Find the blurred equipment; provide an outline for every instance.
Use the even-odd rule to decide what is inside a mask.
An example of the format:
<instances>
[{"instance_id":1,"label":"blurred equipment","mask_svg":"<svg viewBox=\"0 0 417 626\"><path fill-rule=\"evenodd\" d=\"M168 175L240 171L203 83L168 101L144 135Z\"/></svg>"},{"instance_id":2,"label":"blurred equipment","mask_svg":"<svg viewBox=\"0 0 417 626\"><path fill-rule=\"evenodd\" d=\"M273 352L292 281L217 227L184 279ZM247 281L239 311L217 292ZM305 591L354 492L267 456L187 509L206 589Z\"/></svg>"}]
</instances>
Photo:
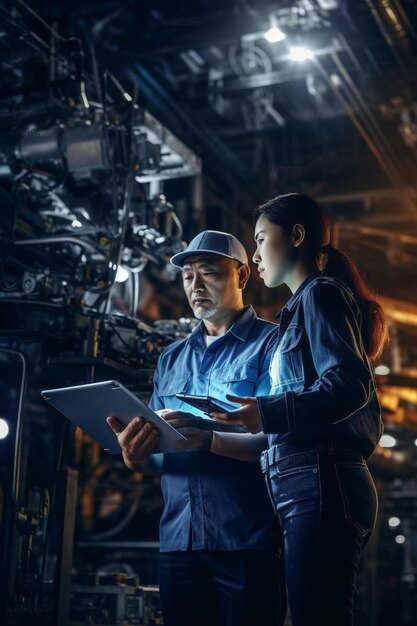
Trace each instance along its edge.
<instances>
[{"instance_id":1,"label":"blurred equipment","mask_svg":"<svg viewBox=\"0 0 417 626\"><path fill-rule=\"evenodd\" d=\"M70 612L79 623L140 624L161 623L156 591L124 579L89 588L80 585L70 592L77 499L86 534L92 539L114 536L136 516L143 491L141 474L123 475L123 467L113 467L94 442L40 402L41 388L90 382L116 377L142 398L147 398L151 389L153 369L162 348L175 339L186 335L193 326L187 323L152 326L137 319L140 293L140 274L151 264L168 283L176 277L168 263L171 255L183 249L183 229L178 215L164 193L164 182L201 174L201 160L145 109L141 108L110 71L100 72L92 49L92 76L85 70L87 61L80 40L63 38L21 0L9 13L7 6L0 8L0 46L5 55L0 61L4 79L0 93L0 365L4 373L0 382L1 399L0 478L1 584L0 623L66 626ZM104 466L108 483L97 487ZM79 475L83 495L77 498Z\"/></svg>"},{"instance_id":2,"label":"blurred equipment","mask_svg":"<svg viewBox=\"0 0 417 626\"><path fill-rule=\"evenodd\" d=\"M143 626L163 624L159 600L159 588L150 586L140 586L137 577L125 573L81 576L76 577L85 579L81 582L72 585L70 603L70 626L82 626L86 624L96 624L114 626L121 624L128 626L134 625Z\"/></svg>"}]
</instances>

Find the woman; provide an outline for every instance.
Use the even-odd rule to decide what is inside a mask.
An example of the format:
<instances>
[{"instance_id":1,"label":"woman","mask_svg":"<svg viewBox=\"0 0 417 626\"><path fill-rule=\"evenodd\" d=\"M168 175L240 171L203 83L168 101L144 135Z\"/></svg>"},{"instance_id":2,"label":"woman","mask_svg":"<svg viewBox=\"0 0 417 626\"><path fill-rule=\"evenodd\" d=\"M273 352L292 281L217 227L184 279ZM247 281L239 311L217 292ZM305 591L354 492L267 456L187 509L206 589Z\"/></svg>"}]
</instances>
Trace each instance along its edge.
<instances>
[{"instance_id":1,"label":"woman","mask_svg":"<svg viewBox=\"0 0 417 626\"><path fill-rule=\"evenodd\" d=\"M331 246L328 221L315 201L304 195L290 194L276 197L257 209L255 233L256 249L253 259L266 286L272 288L286 283L293 294L279 315L279 331L270 367L271 395L255 398L227 397L243 406L229 414L213 413L212 417L224 422L232 420L252 433L263 432L268 434L269 449L262 454L262 466L273 503L282 524L288 596L294 626L348 626L352 624L356 573L362 551L374 526L377 510L377 494L366 463L380 439L382 427L375 383L370 363L382 350L387 336L387 329L382 311L353 264L341 251ZM325 272L320 271L323 253L328 256Z\"/></svg>"}]
</instances>

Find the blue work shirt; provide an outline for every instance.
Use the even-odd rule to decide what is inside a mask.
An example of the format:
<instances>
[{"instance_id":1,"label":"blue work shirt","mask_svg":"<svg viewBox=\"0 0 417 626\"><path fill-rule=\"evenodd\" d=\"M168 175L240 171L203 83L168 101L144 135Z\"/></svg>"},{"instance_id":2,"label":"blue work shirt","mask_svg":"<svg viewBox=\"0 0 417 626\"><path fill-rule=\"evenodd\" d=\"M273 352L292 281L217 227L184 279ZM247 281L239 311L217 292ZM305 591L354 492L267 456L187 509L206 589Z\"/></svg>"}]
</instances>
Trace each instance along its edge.
<instances>
[{"instance_id":1,"label":"blue work shirt","mask_svg":"<svg viewBox=\"0 0 417 626\"><path fill-rule=\"evenodd\" d=\"M358 451L367 459L372 453L381 436L383 429L374 376L362 340L362 315L352 291L342 280L315 273L306 279L279 314L279 330L274 354L271 360L271 392L267 396L258 398L258 405L262 416L264 432L269 434L269 446L300 438L319 435L332 435L334 440Z\"/></svg>"},{"instance_id":2,"label":"blue work shirt","mask_svg":"<svg viewBox=\"0 0 417 626\"><path fill-rule=\"evenodd\" d=\"M233 550L264 549L276 546L277 524L264 482L259 462L244 462L220 456L205 450L189 450L164 454L161 483L165 505L160 524L160 548L162 552L194 550ZM205 341L205 327L202 321L189 337L168 346L160 356L154 378L154 391L149 405L155 410L166 408L180 410L210 419L197 409L177 399L175 393L209 395L224 402L227 392L239 396L252 396L269 393L270 387L268 372L272 343L277 331L276 325L258 318L251 306L244 308L228 331L207 347Z\"/></svg>"}]
</instances>

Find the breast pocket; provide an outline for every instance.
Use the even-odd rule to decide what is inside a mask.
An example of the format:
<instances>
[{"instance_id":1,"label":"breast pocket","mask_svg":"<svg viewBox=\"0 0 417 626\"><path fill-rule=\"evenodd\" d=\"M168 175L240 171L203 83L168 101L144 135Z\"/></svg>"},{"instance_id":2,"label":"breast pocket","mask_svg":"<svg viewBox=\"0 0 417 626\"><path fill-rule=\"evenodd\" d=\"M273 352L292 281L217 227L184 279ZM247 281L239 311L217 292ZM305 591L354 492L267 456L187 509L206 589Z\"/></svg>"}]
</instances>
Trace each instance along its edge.
<instances>
[{"instance_id":1,"label":"breast pocket","mask_svg":"<svg viewBox=\"0 0 417 626\"><path fill-rule=\"evenodd\" d=\"M223 367L211 377L210 386L210 394L215 395L214 387L218 387L222 393L229 393L242 396L252 396L255 392L258 379L258 360L247 360L243 361L233 362Z\"/></svg>"},{"instance_id":2,"label":"breast pocket","mask_svg":"<svg viewBox=\"0 0 417 626\"><path fill-rule=\"evenodd\" d=\"M272 393L281 390L281 388L294 388L304 383L304 371L302 353L302 341L305 331L304 327L299 325L291 324L287 329L280 342L272 358L271 363L270 370Z\"/></svg>"},{"instance_id":3,"label":"breast pocket","mask_svg":"<svg viewBox=\"0 0 417 626\"><path fill-rule=\"evenodd\" d=\"M184 375L175 375L175 373L172 373L168 376L162 376L159 381L158 388L158 395L161 397L167 397L174 396L178 393L187 393L188 382L190 378L190 374Z\"/></svg>"}]
</instances>

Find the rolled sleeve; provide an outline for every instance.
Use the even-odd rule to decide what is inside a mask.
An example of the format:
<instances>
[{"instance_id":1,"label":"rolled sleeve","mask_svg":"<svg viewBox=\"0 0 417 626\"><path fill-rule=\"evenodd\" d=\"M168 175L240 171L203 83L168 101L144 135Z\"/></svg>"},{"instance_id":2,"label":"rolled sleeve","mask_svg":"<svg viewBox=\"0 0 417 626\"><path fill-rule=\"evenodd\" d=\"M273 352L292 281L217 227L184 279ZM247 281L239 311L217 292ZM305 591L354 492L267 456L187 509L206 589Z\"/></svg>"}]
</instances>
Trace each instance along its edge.
<instances>
[{"instance_id":1,"label":"rolled sleeve","mask_svg":"<svg viewBox=\"0 0 417 626\"><path fill-rule=\"evenodd\" d=\"M309 342L311 355L318 377L314 384L299 391L287 391L281 394L258 397L258 404L264 427L264 432L269 434L291 432L315 425L323 425L334 424L346 419L367 404L375 386L369 363L363 349L358 318L350 294L336 285L317 283L308 290L304 297L305 331Z\"/></svg>"}]
</instances>

